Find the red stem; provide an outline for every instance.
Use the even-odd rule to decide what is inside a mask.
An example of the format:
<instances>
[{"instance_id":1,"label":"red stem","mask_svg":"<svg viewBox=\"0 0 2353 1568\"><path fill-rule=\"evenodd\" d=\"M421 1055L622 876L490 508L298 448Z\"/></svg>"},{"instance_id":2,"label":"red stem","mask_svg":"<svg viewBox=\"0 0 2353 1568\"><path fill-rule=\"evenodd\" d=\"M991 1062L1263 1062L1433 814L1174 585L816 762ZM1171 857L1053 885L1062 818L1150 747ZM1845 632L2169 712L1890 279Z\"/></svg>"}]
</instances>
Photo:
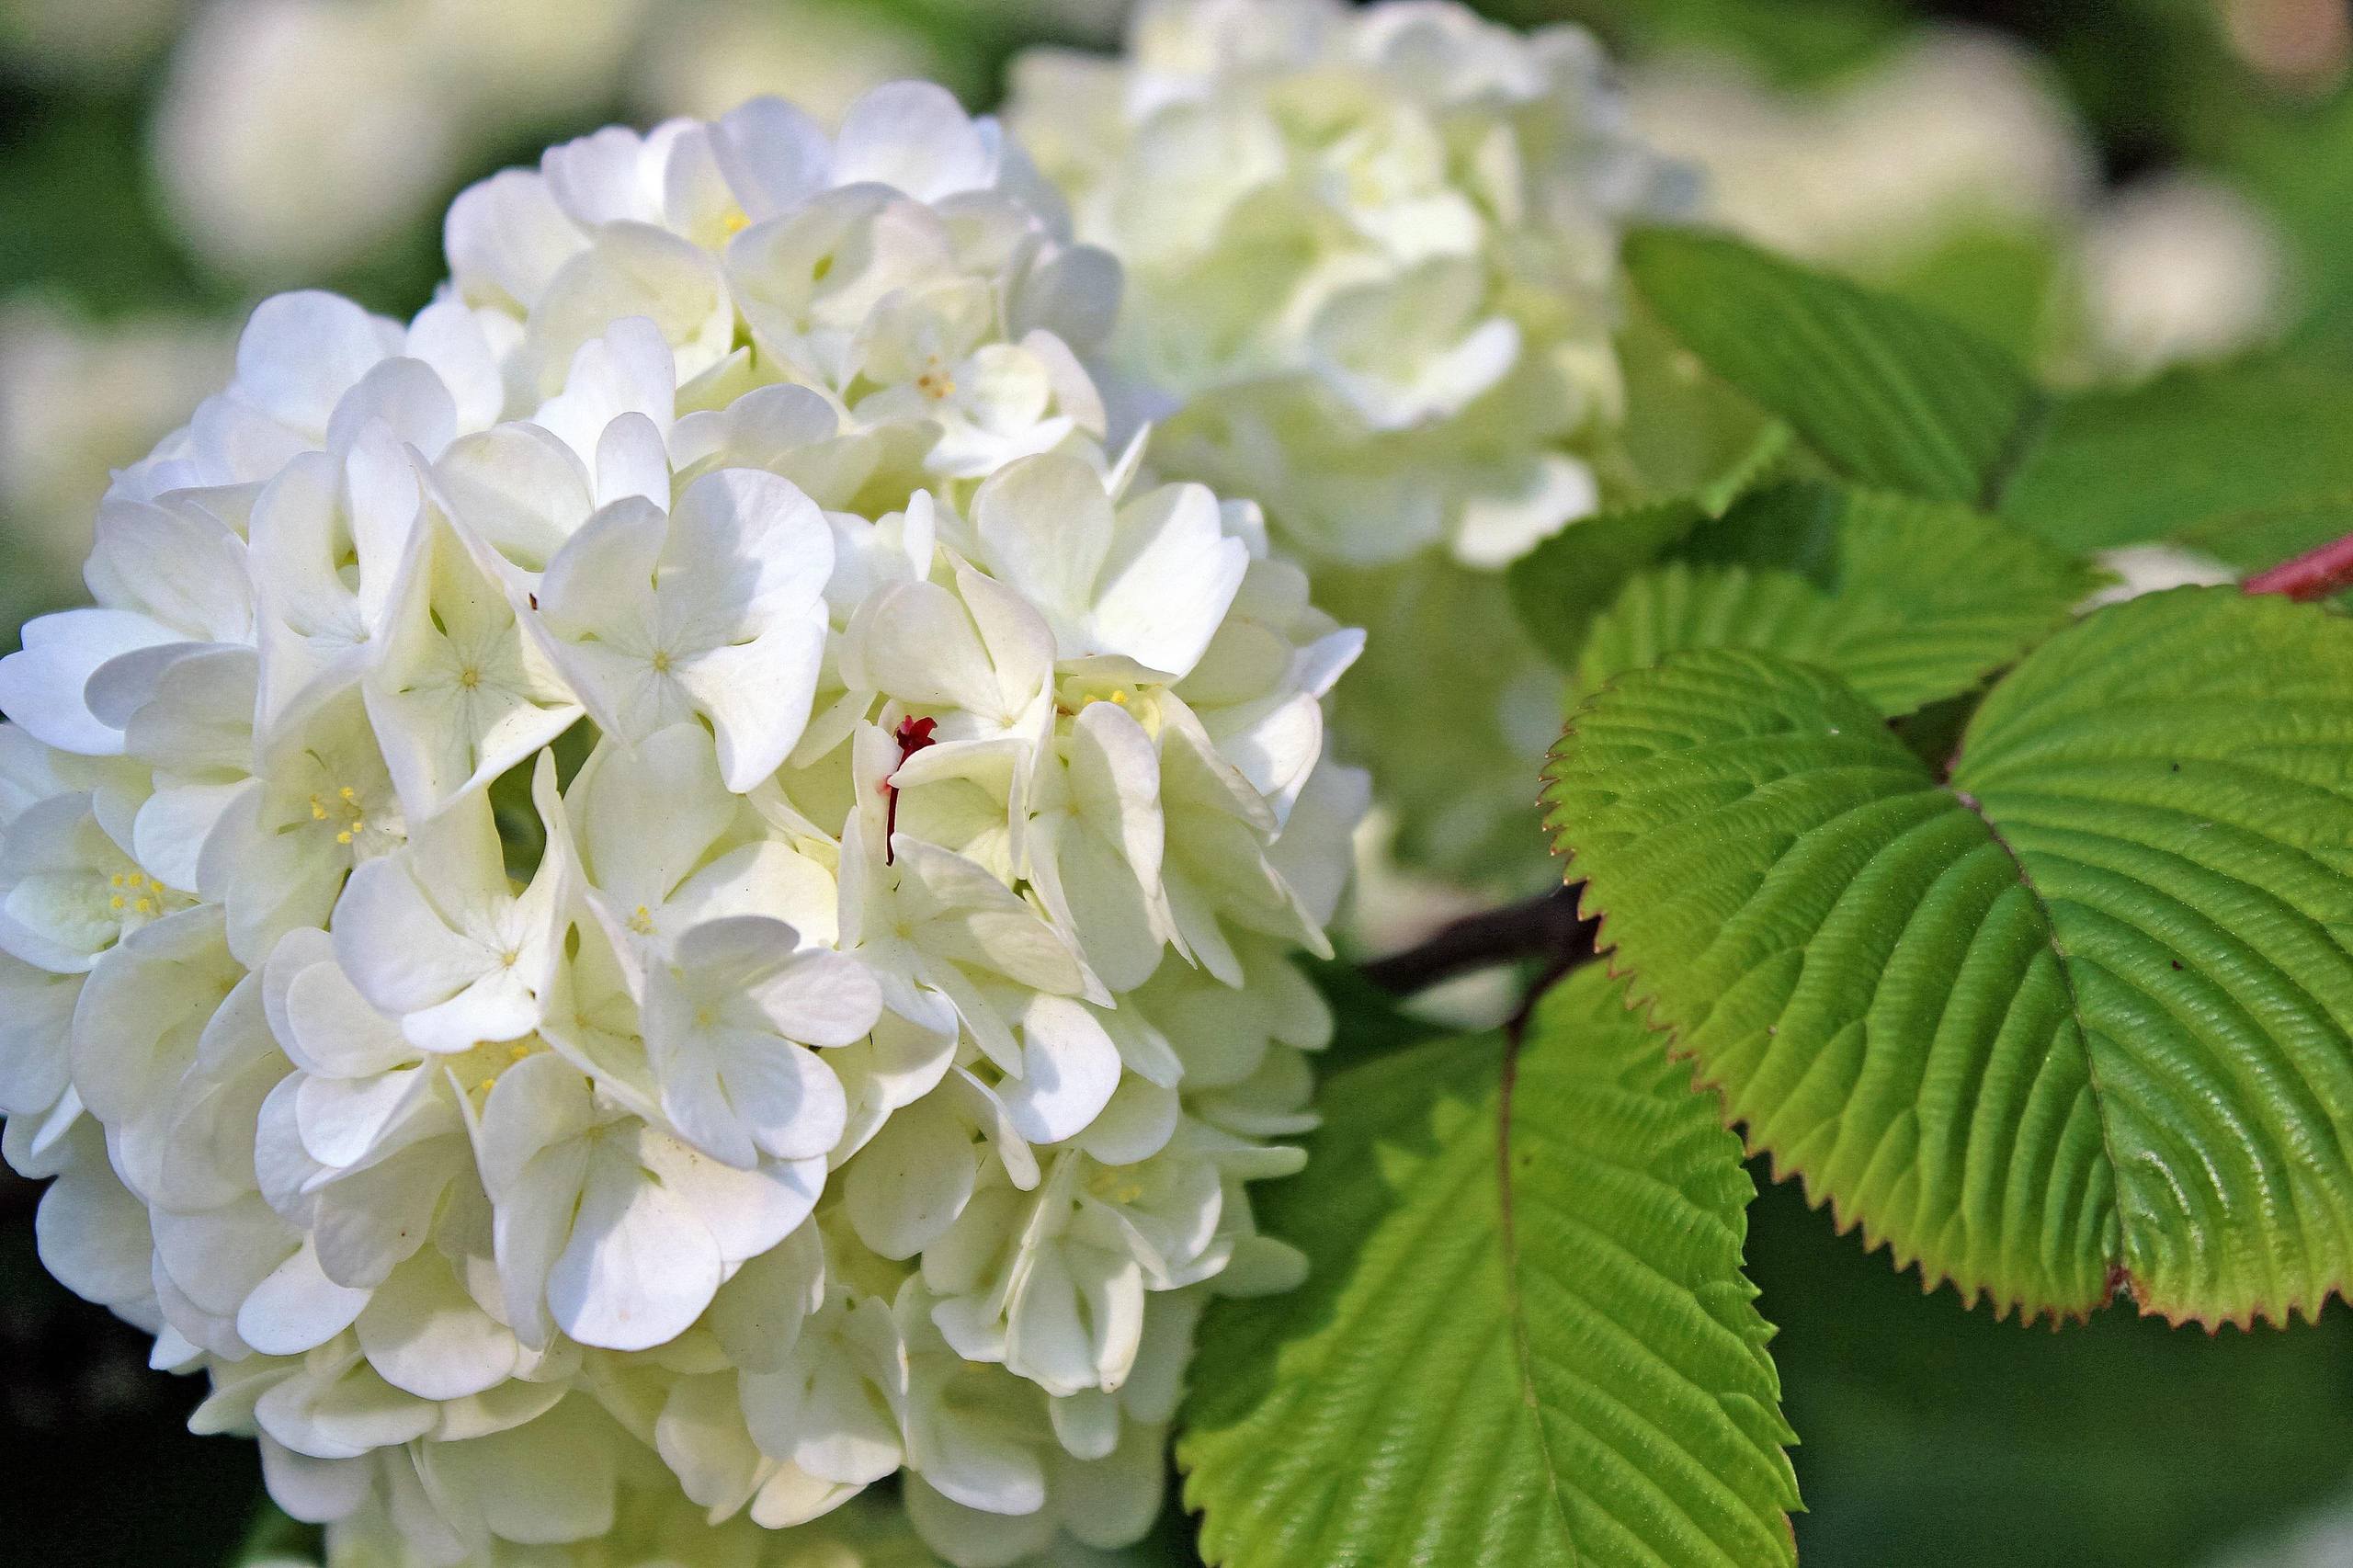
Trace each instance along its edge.
<instances>
[{"instance_id":1,"label":"red stem","mask_svg":"<svg viewBox=\"0 0 2353 1568\"><path fill-rule=\"evenodd\" d=\"M2245 580L2242 587L2248 594L2280 594L2298 601L2311 601L2329 597L2353 587L2353 534L2323 544Z\"/></svg>"}]
</instances>

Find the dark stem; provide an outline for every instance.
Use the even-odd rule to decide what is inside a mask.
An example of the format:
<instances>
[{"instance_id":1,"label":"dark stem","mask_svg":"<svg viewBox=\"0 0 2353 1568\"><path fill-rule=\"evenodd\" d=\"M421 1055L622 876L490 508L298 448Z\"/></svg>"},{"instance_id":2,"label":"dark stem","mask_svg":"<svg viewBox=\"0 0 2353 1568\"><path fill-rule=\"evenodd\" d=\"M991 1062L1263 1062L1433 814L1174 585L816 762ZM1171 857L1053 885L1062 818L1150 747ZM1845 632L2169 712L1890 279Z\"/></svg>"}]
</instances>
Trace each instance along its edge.
<instances>
[{"instance_id":1,"label":"dark stem","mask_svg":"<svg viewBox=\"0 0 2353 1568\"><path fill-rule=\"evenodd\" d=\"M2353 534L2323 544L2245 580L2243 587L2248 594L2279 594L2302 602L2330 597L2353 586Z\"/></svg>"},{"instance_id":2,"label":"dark stem","mask_svg":"<svg viewBox=\"0 0 2353 1568\"><path fill-rule=\"evenodd\" d=\"M1362 974L1376 986L1395 995L1409 995L1461 974L1520 960L1544 960L1545 974L1537 989L1592 956L1598 920L1580 919L1576 906L1581 884L1573 884L1519 903L1472 915L1449 925L1419 946L1363 966Z\"/></svg>"}]
</instances>

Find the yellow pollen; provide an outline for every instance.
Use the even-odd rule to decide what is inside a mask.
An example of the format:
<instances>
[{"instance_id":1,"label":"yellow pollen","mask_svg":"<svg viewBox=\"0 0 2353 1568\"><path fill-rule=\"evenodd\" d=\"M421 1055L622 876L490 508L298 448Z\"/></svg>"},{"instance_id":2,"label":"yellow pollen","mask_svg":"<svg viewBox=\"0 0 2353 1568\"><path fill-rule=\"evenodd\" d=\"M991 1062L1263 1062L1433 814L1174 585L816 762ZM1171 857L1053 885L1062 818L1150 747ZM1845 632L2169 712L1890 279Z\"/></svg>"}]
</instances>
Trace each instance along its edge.
<instances>
[{"instance_id":1,"label":"yellow pollen","mask_svg":"<svg viewBox=\"0 0 2353 1568\"><path fill-rule=\"evenodd\" d=\"M460 683L462 687L470 690L478 688L481 678L479 671L472 666L461 670L460 676Z\"/></svg>"},{"instance_id":2,"label":"yellow pollen","mask_svg":"<svg viewBox=\"0 0 2353 1568\"><path fill-rule=\"evenodd\" d=\"M649 907L641 903L636 908L628 923L631 929L641 935L651 935L654 929Z\"/></svg>"},{"instance_id":3,"label":"yellow pollen","mask_svg":"<svg viewBox=\"0 0 2353 1568\"><path fill-rule=\"evenodd\" d=\"M145 897L142 897L136 901L132 906L135 912L142 915L153 913L155 908L153 901Z\"/></svg>"},{"instance_id":4,"label":"yellow pollen","mask_svg":"<svg viewBox=\"0 0 2353 1568\"><path fill-rule=\"evenodd\" d=\"M347 801L356 801L358 792L354 787L345 786L339 791L340 798Z\"/></svg>"},{"instance_id":5,"label":"yellow pollen","mask_svg":"<svg viewBox=\"0 0 2353 1568\"><path fill-rule=\"evenodd\" d=\"M109 885L118 888L125 886L125 876L121 873L116 873L109 878Z\"/></svg>"},{"instance_id":6,"label":"yellow pollen","mask_svg":"<svg viewBox=\"0 0 2353 1568\"><path fill-rule=\"evenodd\" d=\"M347 828L336 835L336 842L340 845L347 846L353 843L355 838L354 830Z\"/></svg>"},{"instance_id":7,"label":"yellow pollen","mask_svg":"<svg viewBox=\"0 0 2353 1568\"><path fill-rule=\"evenodd\" d=\"M324 820L328 814L325 808L315 795L311 798L312 813L313 820Z\"/></svg>"},{"instance_id":8,"label":"yellow pollen","mask_svg":"<svg viewBox=\"0 0 2353 1568\"><path fill-rule=\"evenodd\" d=\"M531 1049L528 1044L518 1043L510 1047L508 1057L510 1062L520 1062L531 1053Z\"/></svg>"},{"instance_id":9,"label":"yellow pollen","mask_svg":"<svg viewBox=\"0 0 2353 1568\"><path fill-rule=\"evenodd\" d=\"M749 226L750 221L747 214L740 210L730 211L722 221L722 225L726 233L731 236L741 232Z\"/></svg>"},{"instance_id":10,"label":"yellow pollen","mask_svg":"<svg viewBox=\"0 0 2353 1568\"><path fill-rule=\"evenodd\" d=\"M109 900L109 906L111 910L119 912L124 909L127 903L126 898L118 893Z\"/></svg>"},{"instance_id":11,"label":"yellow pollen","mask_svg":"<svg viewBox=\"0 0 2353 1568\"><path fill-rule=\"evenodd\" d=\"M1109 700L1116 705L1126 705L1129 700L1128 693L1123 690L1116 690L1109 694Z\"/></svg>"},{"instance_id":12,"label":"yellow pollen","mask_svg":"<svg viewBox=\"0 0 2353 1568\"><path fill-rule=\"evenodd\" d=\"M657 673L667 673L671 666L671 658L667 650L659 650L653 655L652 667Z\"/></svg>"}]
</instances>

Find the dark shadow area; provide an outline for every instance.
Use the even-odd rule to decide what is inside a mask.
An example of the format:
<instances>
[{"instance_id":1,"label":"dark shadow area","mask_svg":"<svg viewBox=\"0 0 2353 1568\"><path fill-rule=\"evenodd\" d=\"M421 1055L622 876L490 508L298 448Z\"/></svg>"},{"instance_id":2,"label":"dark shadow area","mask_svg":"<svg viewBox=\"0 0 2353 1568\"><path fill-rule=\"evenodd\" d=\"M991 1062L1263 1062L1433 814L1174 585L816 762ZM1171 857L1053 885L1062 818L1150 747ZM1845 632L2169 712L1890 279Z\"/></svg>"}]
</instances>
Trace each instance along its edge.
<instances>
[{"instance_id":1,"label":"dark shadow area","mask_svg":"<svg viewBox=\"0 0 2353 1568\"><path fill-rule=\"evenodd\" d=\"M1774 1186L1758 1161L1748 1253L1782 1379L1787 1415L1803 1438L1793 1456L1810 1511L1796 1522L1805 1568L1870 1568L1928 1563L1957 1568L2188 1568L2238 1540L2264 1537L2353 1491L2353 1310L2334 1303L2316 1325L2209 1333L2136 1316L2129 1301L2061 1330L1996 1320L1985 1305L1965 1311L1950 1288L1923 1295L1917 1270L1895 1272L1885 1250L1866 1255L1857 1235L1835 1236L1828 1213L1809 1210L1795 1182Z\"/></svg>"}]
</instances>

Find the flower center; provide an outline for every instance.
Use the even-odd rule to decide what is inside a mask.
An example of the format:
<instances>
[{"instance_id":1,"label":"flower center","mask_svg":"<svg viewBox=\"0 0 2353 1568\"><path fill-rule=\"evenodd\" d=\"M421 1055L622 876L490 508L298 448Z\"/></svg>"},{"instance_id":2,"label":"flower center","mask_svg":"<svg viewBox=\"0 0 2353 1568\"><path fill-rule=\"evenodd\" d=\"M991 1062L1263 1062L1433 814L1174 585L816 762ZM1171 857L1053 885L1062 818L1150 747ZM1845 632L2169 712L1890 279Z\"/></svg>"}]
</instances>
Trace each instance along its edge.
<instances>
[{"instance_id":1,"label":"flower center","mask_svg":"<svg viewBox=\"0 0 2353 1568\"><path fill-rule=\"evenodd\" d=\"M1087 1180L1088 1190L1095 1196L1113 1204L1123 1206L1132 1204L1143 1196L1144 1187L1131 1173L1115 1168L1098 1168Z\"/></svg>"},{"instance_id":2,"label":"flower center","mask_svg":"<svg viewBox=\"0 0 2353 1568\"><path fill-rule=\"evenodd\" d=\"M109 884L115 891L109 898L109 909L119 915L153 915L161 911L165 893L165 885L140 870L112 874Z\"/></svg>"},{"instance_id":3,"label":"flower center","mask_svg":"<svg viewBox=\"0 0 2353 1568\"><path fill-rule=\"evenodd\" d=\"M347 846L353 844L366 826L365 812L355 787L343 786L329 800L313 793L310 798L311 813L314 821L340 820L344 824L335 835L337 844Z\"/></svg>"}]
</instances>

